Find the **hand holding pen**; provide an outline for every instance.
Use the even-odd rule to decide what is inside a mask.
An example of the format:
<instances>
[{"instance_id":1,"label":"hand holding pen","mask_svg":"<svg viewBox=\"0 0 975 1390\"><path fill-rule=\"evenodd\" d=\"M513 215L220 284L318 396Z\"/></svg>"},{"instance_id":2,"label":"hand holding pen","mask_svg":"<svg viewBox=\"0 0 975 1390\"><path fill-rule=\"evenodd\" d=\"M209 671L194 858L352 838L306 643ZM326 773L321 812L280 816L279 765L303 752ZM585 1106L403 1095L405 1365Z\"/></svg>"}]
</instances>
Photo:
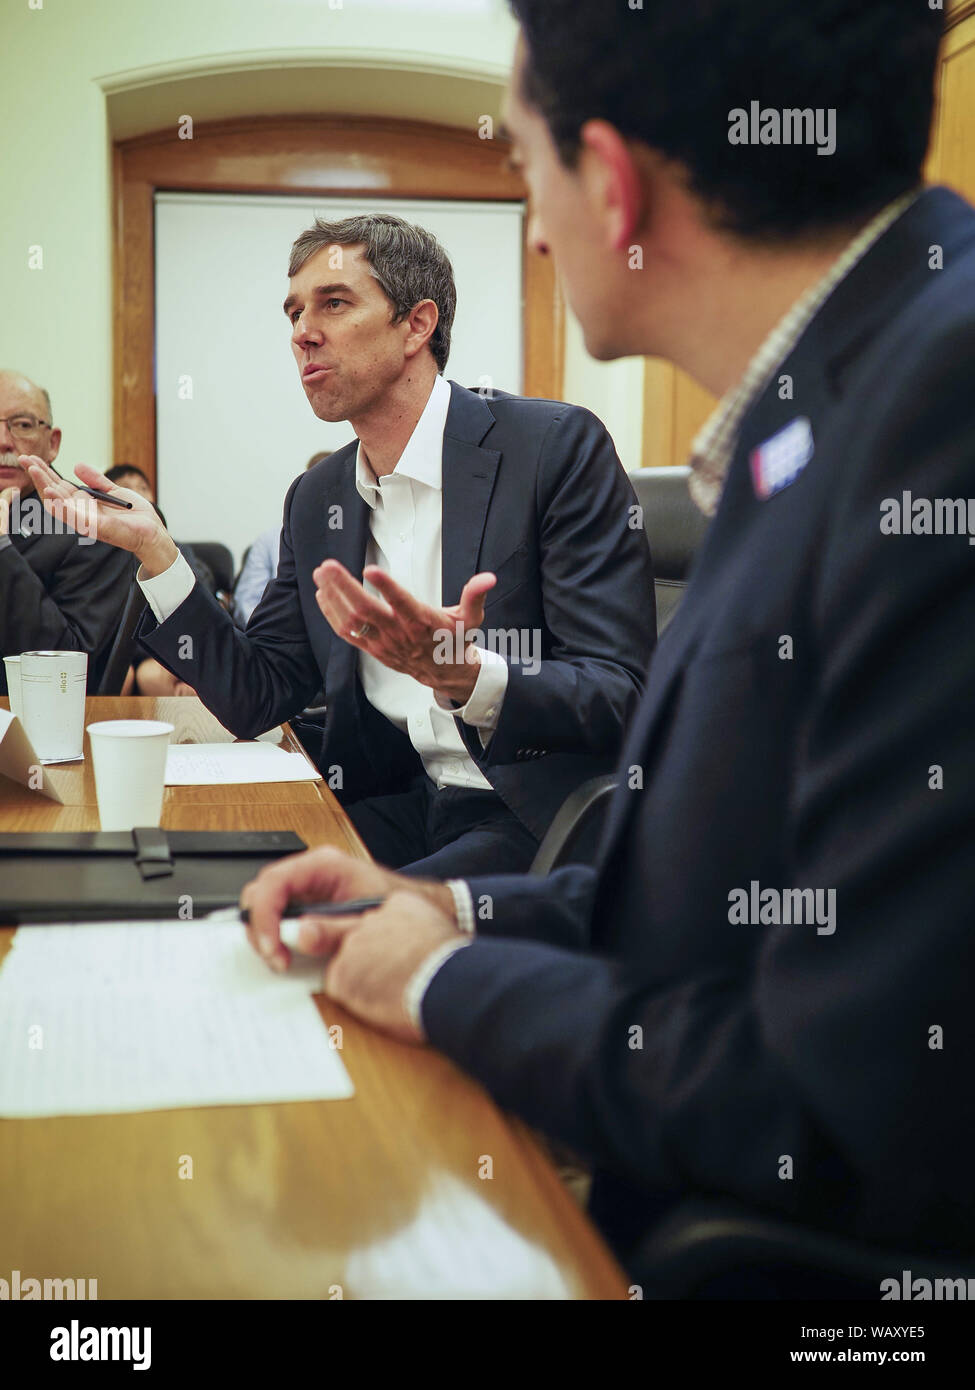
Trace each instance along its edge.
<instances>
[{"instance_id":1,"label":"hand holding pen","mask_svg":"<svg viewBox=\"0 0 975 1390\"><path fill-rule=\"evenodd\" d=\"M290 960L290 945L307 955L331 956L337 949L342 937L370 920L370 914L394 894L407 892L431 899L454 920L453 894L440 883L406 877L331 847L323 847L285 858L267 866L243 890L240 901L241 914L247 913L247 938L272 969L285 970ZM282 931L282 921L293 923Z\"/></svg>"},{"instance_id":2,"label":"hand holding pen","mask_svg":"<svg viewBox=\"0 0 975 1390\"><path fill-rule=\"evenodd\" d=\"M148 577L160 573L176 560L178 551L150 501L133 490L121 487L87 464L78 464L75 471L80 482L69 481L55 472L51 466L36 456L23 456L20 463L27 469L46 510L55 518L82 534L133 553L143 565Z\"/></svg>"}]
</instances>

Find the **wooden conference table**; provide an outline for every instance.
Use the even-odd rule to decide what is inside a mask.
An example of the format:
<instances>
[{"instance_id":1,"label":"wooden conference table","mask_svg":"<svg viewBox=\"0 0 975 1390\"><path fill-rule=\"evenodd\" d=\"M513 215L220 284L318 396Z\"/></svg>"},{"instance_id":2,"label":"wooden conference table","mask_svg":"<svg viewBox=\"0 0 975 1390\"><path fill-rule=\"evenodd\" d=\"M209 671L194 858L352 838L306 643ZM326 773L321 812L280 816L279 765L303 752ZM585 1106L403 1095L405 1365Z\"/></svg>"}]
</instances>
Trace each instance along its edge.
<instances>
[{"instance_id":1,"label":"wooden conference table","mask_svg":"<svg viewBox=\"0 0 975 1390\"><path fill-rule=\"evenodd\" d=\"M98 1299L417 1297L464 1295L626 1298L626 1280L526 1127L497 1109L486 1093L437 1053L386 1039L319 995L322 1018L343 1028L342 1056L356 1089L352 1100L176 1110L135 1114L0 1121L0 1277L98 1279ZM162 825L174 829L293 829L310 845L331 844L366 855L347 818L323 782L166 789ZM86 735L86 764L56 768L63 806L0 778L0 831L98 830L97 809ZM196 699L98 698L89 700L86 720L143 717L173 722L175 742L216 742L232 738ZM177 1178L182 1155L193 1157L193 1180ZM8 949L13 929L1 928L0 960ZM281 745L301 750L286 726Z\"/></svg>"}]
</instances>

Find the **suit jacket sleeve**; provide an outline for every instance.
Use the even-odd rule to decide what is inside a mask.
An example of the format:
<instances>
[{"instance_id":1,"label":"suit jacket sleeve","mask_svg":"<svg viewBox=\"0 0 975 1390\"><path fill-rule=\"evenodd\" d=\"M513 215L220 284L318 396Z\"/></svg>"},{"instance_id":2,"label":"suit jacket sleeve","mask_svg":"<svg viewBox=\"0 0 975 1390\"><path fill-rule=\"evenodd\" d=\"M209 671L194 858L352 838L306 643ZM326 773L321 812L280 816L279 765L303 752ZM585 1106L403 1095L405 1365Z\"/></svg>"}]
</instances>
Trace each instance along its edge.
<instances>
[{"instance_id":1,"label":"suit jacket sleeve","mask_svg":"<svg viewBox=\"0 0 975 1390\"><path fill-rule=\"evenodd\" d=\"M553 751L617 755L627 719L639 699L655 633L653 578L645 529L635 510L636 500L606 429L589 412L575 408L567 409L552 422L542 445L537 477L536 509L540 525L541 590L550 650L537 669L510 662L507 689L493 737L484 748L477 730L458 723L471 756L480 764L511 763L524 745Z\"/></svg>"},{"instance_id":2,"label":"suit jacket sleeve","mask_svg":"<svg viewBox=\"0 0 975 1390\"><path fill-rule=\"evenodd\" d=\"M295 559L291 543L290 509L299 476L286 497L278 572L251 618L246 634L236 627L231 617L198 581L188 597L163 624L158 624L147 609L137 635L142 646L178 677L192 686L223 725L239 737L252 738L286 719L309 703L321 684L321 676L309 642L297 587Z\"/></svg>"},{"instance_id":3,"label":"suit jacket sleeve","mask_svg":"<svg viewBox=\"0 0 975 1390\"><path fill-rule=\"evenodd\" d=\"M970 1071L975 1048L975 1016L966 989L975 965L971 904L975 777L970 698L975 687L975 571L967 536L882 535L880 503L907 487L930 498L966 498L975 448L969 377L975 334L932 354L928 371L860 390L857 414L844 438L844 481L829 525L811 602L819 675L815 700L794 776L795 884L836 889L836 930L829 936L810 926L754 927L701 921L701 932L754 931L757 946L746 974L715 972L669 981L643 979L630 967L525 941L479 940L449 959L427 989L422 1015L431 1040L487 1085L500 1102L604 1165L661 1190L710 1190L884 1240L956 1239L958 1213L970 1203L969 1155L975 1140ZM862 400L897 401L894 410L864 410ZM792 1177L780 1177L784 1157L791 1159Z\"/></svg>"},{"instance_id":4,"label":"suit jacket sleeve","mask_svg":"<svg viewBox=\"0 0 975 1390\"><path fill-rule=\"evenodd\" d=\"M85 544L80 537L68 544L47 585L12 543L0 548L0 650L5 656L27 650L74 650L100 654L111 642L119 623L135 573L131 555L101 542Z\"/></svg>"},{"instance_id":5,"label":"suit jacket sleeve","mask_svg":"<svg viewBox=\"0 0 975 1390\"><path fill-rule=\"evenodd\" d=\"M472 899L477 936L531 939L581 951L589 944L591 912L597 884L596 870L586 865L568 865L543 877L527 874L488 876L466 880Z\"/></svg>"}]
</instances>

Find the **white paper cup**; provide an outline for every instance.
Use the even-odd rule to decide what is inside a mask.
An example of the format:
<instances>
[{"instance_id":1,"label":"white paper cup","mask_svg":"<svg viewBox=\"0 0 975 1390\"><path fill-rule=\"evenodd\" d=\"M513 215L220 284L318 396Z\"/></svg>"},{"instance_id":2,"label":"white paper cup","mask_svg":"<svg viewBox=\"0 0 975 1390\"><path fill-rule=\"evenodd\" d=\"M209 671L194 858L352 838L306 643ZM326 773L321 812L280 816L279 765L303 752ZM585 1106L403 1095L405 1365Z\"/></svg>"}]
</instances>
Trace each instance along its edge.
<instances>
[{"instance_id":1,"label":"white paper cup","mask_svg":"<svg viewBox=\"0 0 975 1390\"><path fill-rule=\"evenodd\" d=\"M98 721L86 727L90 738L100 824L103 831L126 831L138 827L157 827L160 822L164 790L167 749L175 726L166 722L143 720Z\"/></svg>"},{"instance_id":2,"label":"white paper cup","mask_svg":"<svg viewBox=\"0 0 975 1390\"><path fill-rule=\"evenodd\" d=\"M20 720L23 721L23 710L21 696L21 655L3 657L11 713Z\"/></svg>"},{"instance_id":3,"label":"white paper cup","mask_svg":"<svg viewBox=\"0 0 975 1390\"><path fill-rule=\"evenodd\" d=\"M83 753L84 718L88 657L86 653L74 651L33 651L20 654L22 723L41 763L81 759Z\"/></svg>"}]
</instances>

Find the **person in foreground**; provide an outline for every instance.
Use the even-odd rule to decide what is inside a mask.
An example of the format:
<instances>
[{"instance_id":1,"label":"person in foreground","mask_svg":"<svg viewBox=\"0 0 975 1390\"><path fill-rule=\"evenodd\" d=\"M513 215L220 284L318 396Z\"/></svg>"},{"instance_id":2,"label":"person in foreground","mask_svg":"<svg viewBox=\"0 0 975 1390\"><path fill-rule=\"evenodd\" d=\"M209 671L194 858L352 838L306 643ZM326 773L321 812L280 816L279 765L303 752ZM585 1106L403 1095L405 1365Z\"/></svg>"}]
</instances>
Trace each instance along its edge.
<instances>
[{"instance_id":1,"label":"person in foreground","mask_svg":"<svg viewBox=\"0 0 975 1390\"><path fill-rule=\"evenodd\" d=\"M482 872L500 863L526 869L565 796L587 779L611 771L639 696L655 630L650 552L633 493L606 429L589 411L563 403L468 391L444 378L456 297L450 261L432 233L385 213L314 224L292 247L284 315L305 393L318 419L350 422L358 438L298 477L286 497L277 571L242 632L197 581L146 501L123 491L133 510L99 507L99 536L137 554L139 579L150 607L136 636L167 670L193 688L227 728L248 739L301 712L324 686L326 713L317 761L372 854L391 867L418 866L431 873ZM86 506L38 460L31 473L52 508ZM91 469L78 468L83 483L114 488Z\"/></svg>"}]
</instances>

